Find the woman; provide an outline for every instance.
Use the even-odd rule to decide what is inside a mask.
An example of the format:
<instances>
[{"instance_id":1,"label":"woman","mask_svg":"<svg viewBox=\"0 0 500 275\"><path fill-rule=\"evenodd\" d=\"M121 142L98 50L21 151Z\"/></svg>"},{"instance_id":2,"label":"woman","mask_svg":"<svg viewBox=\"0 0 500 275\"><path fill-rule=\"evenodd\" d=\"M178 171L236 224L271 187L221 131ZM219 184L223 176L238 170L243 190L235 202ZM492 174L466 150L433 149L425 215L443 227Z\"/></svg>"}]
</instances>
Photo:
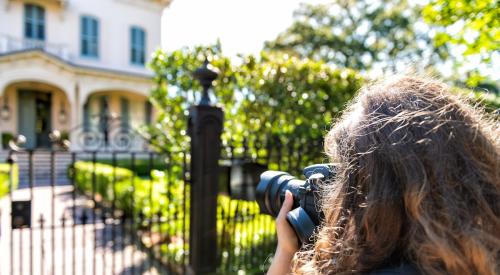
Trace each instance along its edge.
<instances>
[{"instance_id":1,"label":"woman","mask_svg":"<svg viewBox=\"0 0 500 275\"><path fill-rule=\"evenodd\" d=\"M449 92L449 88L439 82L411 77L403 77L364 88L326 137L325 150L333 162L338 163L338 174L333 182L324 183L322 207L325 214L325 220L316 235L314 244L300 250L296 236L286 221L286 213L291 209L292 199L288 193L277 221L278 247L268 274L333 274L356 273L381 274L500 274L500 140L498 120L488 119L481 111L470 106Z\"/></svg>"}]
</instances>

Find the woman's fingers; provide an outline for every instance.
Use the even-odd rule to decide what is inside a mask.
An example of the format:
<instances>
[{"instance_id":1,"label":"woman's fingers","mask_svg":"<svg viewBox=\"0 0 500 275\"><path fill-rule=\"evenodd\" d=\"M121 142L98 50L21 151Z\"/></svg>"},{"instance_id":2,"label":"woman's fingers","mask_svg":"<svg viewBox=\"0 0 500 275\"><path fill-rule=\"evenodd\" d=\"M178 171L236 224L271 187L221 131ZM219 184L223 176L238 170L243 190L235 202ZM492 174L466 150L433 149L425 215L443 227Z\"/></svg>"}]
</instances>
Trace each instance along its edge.
<instances>
[{"instance_id":1,"label":"woman's fingers","mask_svg":"<svg viewBox=\"0 0 500 275\"><path fill-rule=\"evenodd\" d=\"M293 205L293 196L290 191L287 190L285 193L285 199L283 203L277 218L277 220L282 221L284 221L286 218L287 213L292 209Z\"/></svg>"},{"instance_id":2,"label":"woman's fingers","mask_svg":"<svg viewBox=\"0 0 500 275\"><path fill-rule=\"evenodd\" d=\"M283 254L288 255L293 255L299 248L299 244L298 239L294 231L290 225L287 220L287 215L290 210L292 210L293 204L293 198L292 194L287 190L285 194L285 199L276 220L276 226L278 237L278 251Z\"/></svg>"}]
</instances>

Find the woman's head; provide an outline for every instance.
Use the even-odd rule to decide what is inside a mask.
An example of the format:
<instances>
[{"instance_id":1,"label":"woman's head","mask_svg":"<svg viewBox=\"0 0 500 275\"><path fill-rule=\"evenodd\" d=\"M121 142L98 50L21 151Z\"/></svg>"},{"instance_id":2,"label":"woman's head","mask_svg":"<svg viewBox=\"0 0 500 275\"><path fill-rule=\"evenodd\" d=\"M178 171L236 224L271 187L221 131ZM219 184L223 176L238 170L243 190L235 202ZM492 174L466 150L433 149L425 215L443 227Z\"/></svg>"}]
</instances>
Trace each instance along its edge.
<instances>
[{"instance_id":1,"label":"woman's head","mask_svg":"<svg viewBox=\"0 0 500 275\"><path fill-rule=\"evenodd\" d=\"M494 274L499 271L500 235L500 151L498 123L484 118L481 112L466 104L450 93L448 88L439 82L410 77L402 77L394 80L375 84L363 89L326 137L325 149L332 161L339 164L339 173L334 182L325 184L322 207L325 213L325 221L311 250L299 253L296 258L295 271L299 273L362 272L403 261L414 262L424 273L435 274L445 273L454 274Z\"/></svg>"}]
</instances>

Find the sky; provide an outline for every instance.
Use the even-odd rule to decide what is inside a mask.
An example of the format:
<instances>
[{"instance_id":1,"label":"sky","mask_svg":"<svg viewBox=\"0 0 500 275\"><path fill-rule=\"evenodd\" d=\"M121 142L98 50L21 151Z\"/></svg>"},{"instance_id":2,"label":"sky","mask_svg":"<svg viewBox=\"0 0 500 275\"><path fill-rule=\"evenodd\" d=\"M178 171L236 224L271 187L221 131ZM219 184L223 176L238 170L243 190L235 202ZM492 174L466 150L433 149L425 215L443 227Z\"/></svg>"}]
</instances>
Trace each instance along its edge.
<instances>
[{"instance_id":1,"label":"sky","mask_svg":"<svg viewBox=\"0 0 500 275\"><path fill-rule=\"evenodd\" d=\"M277 35L293 23L293 12L304 0L173 0L172 4L164 11L162 19L162 47L169 52L184 46L203 45L213 44L220 39L224 53L229 56L235 56L239 53L250 54L256 54L261 50L265 41L274 39ZM319 3L326 2L325 0L307 0L308 3Z\"/></svg>"},{"instance_id":2,"label":"sky","mask_svg":"<svg viewBox=\"0 0 500 275\"><path fill-rule=\"evenodd\" d=\"M326 0L173 0L170 6L164 10L162 18L162 47L169 52L185 46L204 45L214 44L219 38L224 54L230 57L235 57L238 53L247 54L257 54L262 49L264 42L276 38L279 33L283 31L293 23L293 12L304 2L313 4L329 2ZM493 68L486 68L479 59L473 60L461 69L465 70L477 68L491 79L498 81L499 77L496 72L500 67L500 61L493 62ZM439 69L447 78L452 74L451 63L443 65Z\"/></svg>"}]
</instances>

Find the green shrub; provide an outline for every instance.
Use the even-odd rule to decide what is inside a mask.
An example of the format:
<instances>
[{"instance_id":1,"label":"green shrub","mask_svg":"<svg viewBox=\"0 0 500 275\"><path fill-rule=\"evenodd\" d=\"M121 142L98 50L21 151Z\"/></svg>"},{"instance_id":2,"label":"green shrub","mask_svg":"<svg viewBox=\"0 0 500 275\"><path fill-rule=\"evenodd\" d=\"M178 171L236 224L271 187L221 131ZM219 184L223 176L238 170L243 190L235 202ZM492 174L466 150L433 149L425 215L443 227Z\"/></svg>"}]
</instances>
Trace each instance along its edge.
<instances>
[{"instance_id":1,"label":"green shrub","mask_svg":"<svg viewBox=\"0 0 500 275\"><path fill-rule=\"evenodd\" d=\"M2 148L5 149L9 149L9 146L8 146L10 139L11 141L14 137L14 135L12 133L8 132L3 132L1 133L2 143Z\"/></svg>"},{"instance_id":2,"label":"green shrub","mask_svg":"<svg viewBox=\"0 0 500 275\"><path fill-rule=\"evenodd\" d=\"M9 189L10 179L9 174L11 166L10 164L4 163L0 163L0 197L2 197L7 194L9 193ZM17 189L18 183L18 166L14 164L12 168L13 170L13 179L14 177L13 186L13 190Z\"/></svg>"},{"instance_id":3,"label":"green shrub","mask_svg":"<svg viewBox=\"0 0 500 275\"><path fill-rule=\"evenodd\" d=\"M152 160L150 165L150 159L134 159L134 167L133 171L135 171L136 175L140 177L150 177L150 170L165 170L165 163L156 158ZM130 158L125 159L119 159L115 160L117 167L126 168L130 170L132 169L132 163ZM112 165L114 160L110 159L97 159L96 162L104 164Z\"/></svg>"},{"instance_id":4,"label":"green shrub","mask_svg":"<svg viewBox=\"0 0 500 275\"><path fill-rule=\"evenodd\" d=\"M137 176L130 170L120 167L114 167L107 164L77 161L69 171L74 174L77 187L83 193L91 196L93 187L100 203L110 204L114 193L115 206L131 216L137 217L141 212L146 219L135 230L143 230L147 229L162 236L164 240L159 246L162 260L166 258L171 262L181 263L182 258L188 252L189 216L190 203L189 199L190 187L182 181L182 168L177 166L172 167L167 171L152 170L148 178L141 178ZM268 251L274 251L275 234L274 219L270 216L259 214L259 208L256 202L231 199L224 195L219 195L217 207L217 232L221 248L220 268L219 273L233 272L240 270L245 270L250 273L262 271L261 265L270 257ZM153 222L158 217L163 217L161 222ZM246 257L252 261L242 261ZM153 223L147 222L152 218ZM95 187L92 183L95 178Z\"/></svg>"},{"instance_id":5,"label":"green shrub","mask_svg":"<svg viewBox=\"0 0 500 275\"><path fill-rule=\"evenodd\" d=\"M123 210L129 214L136 213L140 213L144 214L146 218L161 214L165 216L173 215L174 211L181 212L180 206L183 202L183 184L178 178L174 179L173 173L169 173L169 178L165 172L152 169L148 178L140 178L130 170L122 167L117 167L107 164L82 161L76 161L70 171L74 175L77 188L85 194L90 195L95 192L97 199L100 203L109 204L114 200L116 207Z\"/></svg>"},{"instance_id":6,"label":"green shrub","mask_svg":"<svg viewBox=\"0 0 500 275\"><path fill-rule=\"evenodd\" d=\"M114 200L117 207L128 213L132 210L131 205L131 199L132 190L130 187L138 178L133 175L132 171L123 168L97 163L78 161L74 163L72 171L74 173L75 181L77 188L85 194L90 195L95 192L97 201L101 203L108 203ZM95 181L95 185L93 185L94 179Z\"/></svg>"},{"instance_id":7,"label":"green shrub","mask_svg":"<svg viewBox=\"0 0 500 275\"><path fill-rule=\"evenodd\" d=\"M260 274L265 273L269 264L275 249L276 241L274 218L268 215L261 214L258 204L254 201L236 200L224 195L219 195L217 212L218 214L217 231L220 244L221 253L220 264L218 270L218 274Z\"/></svg>"}]
</instances>

